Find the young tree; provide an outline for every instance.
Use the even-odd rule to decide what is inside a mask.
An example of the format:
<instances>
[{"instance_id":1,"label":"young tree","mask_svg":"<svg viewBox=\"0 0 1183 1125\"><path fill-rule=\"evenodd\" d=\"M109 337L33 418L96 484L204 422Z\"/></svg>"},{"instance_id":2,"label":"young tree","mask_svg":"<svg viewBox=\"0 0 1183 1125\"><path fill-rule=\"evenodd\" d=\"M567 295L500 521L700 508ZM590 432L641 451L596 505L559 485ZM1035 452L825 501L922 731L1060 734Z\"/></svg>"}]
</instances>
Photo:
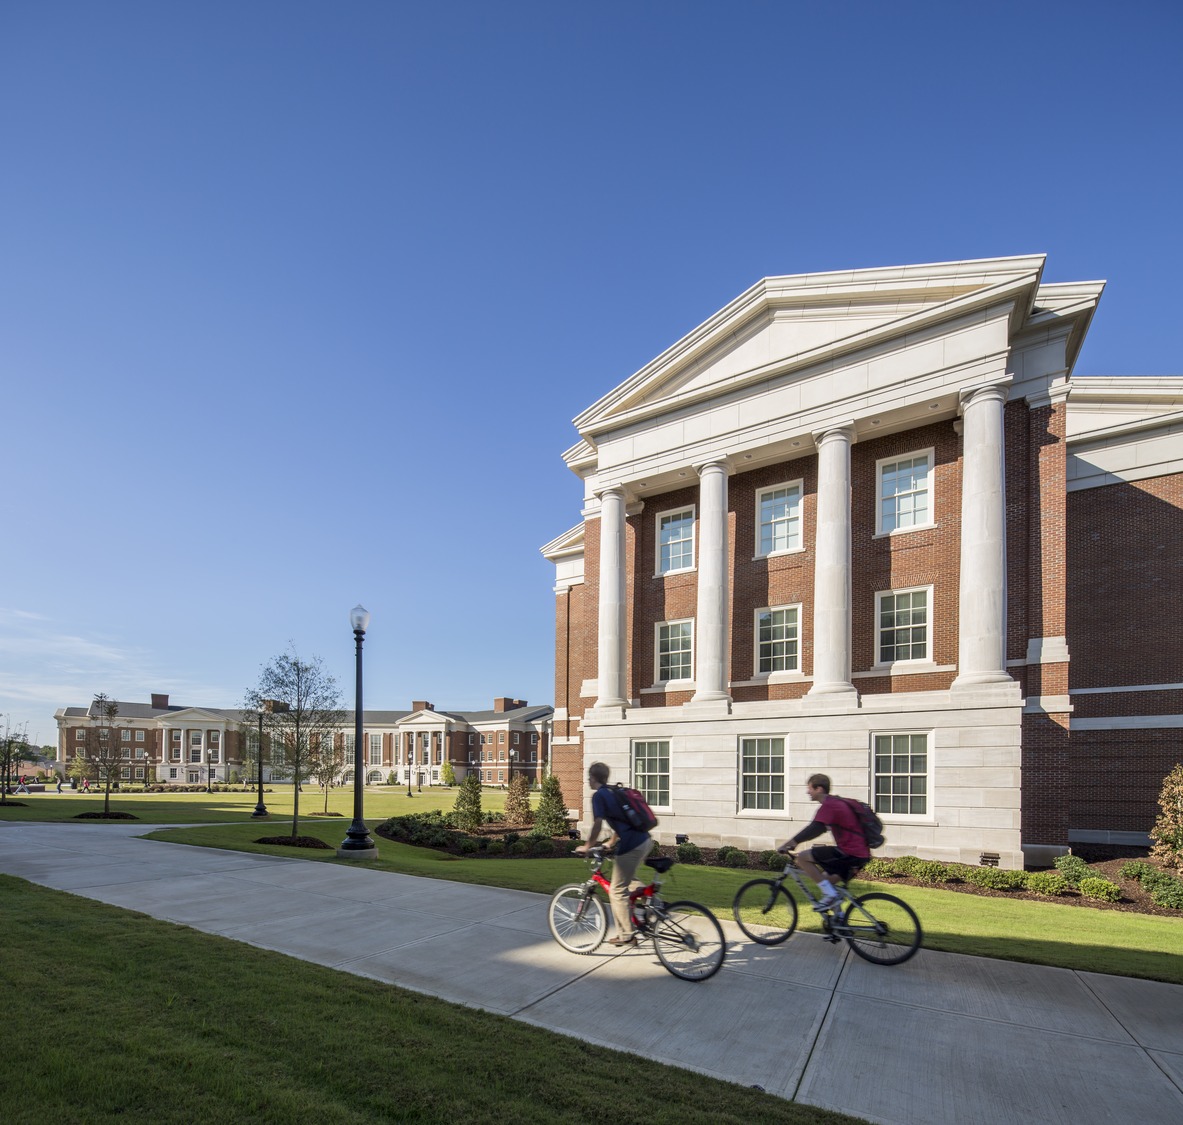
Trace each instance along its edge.
<instances>
[{"instance_id":1,"label":"young tree","mask_svg":"<svg viewBox=\"0 0 1183 1125\"><path fill-rule=\"evenodd\" d=\"M32 752L27 739L27 734L20 728L14 730L6 723L3 733L0 737L0 803L6 803L9 790L9 778L17 772L23 762L32 760Z\"/></svg>"},{"instance_id":2,"label":"young tree","mask_svg":"<svg viewBox=\"0 0 1183 1125\"><path fill-rule=\"evenodd\" d=\"M535 814L535 832L539 835L554 836L563 835L568 831L567 808L558 779L554 774L548 774L542 781L540 798Z\"/></svg>"},{"instance_id":3,"label":"young tree","mask_svg":"<svg viewBox=\"0 0 1183 1125\"><path fill-rule=\"evenodd\" d=\"M524 773L518 772L513 775L510 782L506 801L505 810L506 822L515 825L530 825L532 818L532 814L529 801L529 780Z\"/></svg>"},{"instance_id":4,"label":"young tree","mask_svg":"<svg viewBox=\"0 0 1183 1125\"><path fill-rule=\"evenodd\" d=\"M275 657L263 667L257 685L246 693L243 710L257 715L267 701L274 701L287 707L264 710L264 725L270 735L272 770L281 769L292 777L293 788L293 815L291 837L298 836L300 786L311 774L313 750L319 747L320 740L343 726L346 718L335 678L323 670L319 656L307 661L301 660L293 647Z\"/></svg>"},{"instance_id":5,"label":"young tree","mask_svg":"<svg viewBox=\"0 0 1183 1125\"><path fill-rule=\"evenodd\" d=\"M462 831L471 832L480 828L483 820L481 802L481 785L479 774L474 770L470 770L461 786L455 803L456 827Z\"/></svg>"},{"instance_id":6,"label":"young tree","mask_svg":"<svg viewBox=\"0 0 1183 1125\"><path fill-rule=\"evenodd\" d=\"M327 814L330 789L340 776L346 764L346 752L343 744L339 744L334 731L321 734L310 751L308 775L322 787L324 795L324 813Z\"/></svg>"},{"instance_id":7,"label":"young tree","mask_svg":"<svg viewBox=\"0 0 1183 1125\"><path fill-rule=\"evenodd\" d=\"M109 814L110 792L124 759L124 751L117 730L113 725L118 713L118 703L103 693L98 693L94 697L89 714L93 726L86 733L85 753L104 788L104 815ZM130 745L127 752L130 756Z\"/></svg>"},{"instance_id":8,"label":"young tree","mask_svg":"<svg viewBox=\"0 0 1183 1125\"><path fill-rule=\"evenodd\" d=\"M455 775L455 771L450 760L445 760L441 769L440 780L442 785L449 787L453 786L456 780Z\"/></svg>"},{"instance_id":9,"label":"young tree","mask_svg":"<svg viewBox=\"0 0 1183 1125\"><path fill-rule=\"evenodd\" d=\"M1161 812L1150 834L1154 842L1150 855L1161 860L1166 868L1183 868L1183 763L1176 765L1164 781L1159 800Z\"/></svg>"}]
</instances>

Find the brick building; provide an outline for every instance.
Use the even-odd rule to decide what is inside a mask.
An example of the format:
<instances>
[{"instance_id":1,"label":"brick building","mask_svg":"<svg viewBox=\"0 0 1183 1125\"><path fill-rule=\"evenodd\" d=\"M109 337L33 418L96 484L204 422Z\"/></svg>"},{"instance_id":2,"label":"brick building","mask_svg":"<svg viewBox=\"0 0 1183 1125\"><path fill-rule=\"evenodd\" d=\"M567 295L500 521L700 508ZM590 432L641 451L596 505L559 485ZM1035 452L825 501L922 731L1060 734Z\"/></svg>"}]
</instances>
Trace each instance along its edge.
<instances>
[{"instance_id":1,"label":"brick building","mask_svg":"<svg viewBox=\"0 0 1183 1125\"><path fill-rule=\"evenodd\" d=\"M556 692L554 769L571 804L585 794L584 765L598 758L643 790L659 812L664 839L683 832L700 844L772 848L813 815L803 784L814 771L828 772L838 793L870 800L887 824L887 853L1017 867L1047 860L1076 842L1145 840L1161 780L1181 754L1183 671L1175 622L1183 609L1183 378L1073 378L1073 369L1104 283L1044 284L1042 255L764 279L574 419L580 439L563 457L585 484L583 522L541 549L556 568Z\"/></svg>"},{"instance_id":2,"label":"brick building","mask_svg":"<svg viewBox=\"0 0 1183 1125\"><path fill-rule=\"evenodd\" d=\"M533 784L540 781L548 760L552 707L500 696L488 711L438 712L430 702L416 700L409 711L367 711L363 713L363 758L367 784L385 784L393 772L398 783L437 784L445 761L451 762L458 780L477 769L484 785L507 785L513 773L524 773ZM257 753L257 729L254 716L235 709L170 705L168 695L153 694L150 704L119 702L108 736L127 750L120 777L129 783L204 784L211 780L225 782L233 773L252 772ZM56 712L60 762L85 753L101 732L91 707L65 707ZM334 737L347 754L341 782L353 781L354 712L345 712L346 722ZM264 780L270 780L270 769L264 764Z\"/></svg>"}]
</instances>

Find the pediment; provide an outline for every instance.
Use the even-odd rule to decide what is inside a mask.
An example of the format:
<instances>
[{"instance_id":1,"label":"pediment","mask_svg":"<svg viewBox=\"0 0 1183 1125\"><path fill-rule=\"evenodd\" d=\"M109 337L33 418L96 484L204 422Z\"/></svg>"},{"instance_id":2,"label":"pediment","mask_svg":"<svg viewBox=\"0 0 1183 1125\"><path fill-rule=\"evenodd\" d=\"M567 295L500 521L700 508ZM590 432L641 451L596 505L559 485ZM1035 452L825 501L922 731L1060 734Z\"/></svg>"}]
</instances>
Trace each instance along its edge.
<instances>
[{"instance_id":1,"label":"pediment","mask_svg":"<svg viewBox=\"0 0 1183 1125\"><path fill-rule=\"evenodd\" d=\"M1011 331L1017 331L1031 312L1045 258L1041 255L769 278L752 287L575 419L584 442L568 452L568 461L600 432L787 374L862 348L879 347L994 305L1009 302L1013 305Z\"/></svg>"},{"instance_id":2,"label":"pediment","mask_svg":"<svg viewBox=\"0 0 1183 1125\"><path fill-rule=\"evenodd\" d=\"M171 711L165 716L161 716L161 720L167 725L178 725L182 723L222 723L230 721L225 714L219 714L201 707L192 707L181 710Z\"/></svg>"}]
</instances>

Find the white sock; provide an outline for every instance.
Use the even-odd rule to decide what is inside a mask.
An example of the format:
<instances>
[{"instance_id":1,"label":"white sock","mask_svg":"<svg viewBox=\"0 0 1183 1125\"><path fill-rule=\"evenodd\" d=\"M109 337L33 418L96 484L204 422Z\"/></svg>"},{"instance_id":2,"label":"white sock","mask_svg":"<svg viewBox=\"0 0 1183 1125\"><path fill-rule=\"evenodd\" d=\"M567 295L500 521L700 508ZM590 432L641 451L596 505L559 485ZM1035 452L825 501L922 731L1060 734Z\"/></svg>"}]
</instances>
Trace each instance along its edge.
<instances>
[{"instance_id":1,"label":"white sock","mask_svg":"<svg viewBox=\"0 0 1183 1125\"><path fill-rule=\"evenodd\" d=\"M828 879L823 879L818 885L824 897L833 897L836 893L835 889Z\"/></svg>"}]
</instances>

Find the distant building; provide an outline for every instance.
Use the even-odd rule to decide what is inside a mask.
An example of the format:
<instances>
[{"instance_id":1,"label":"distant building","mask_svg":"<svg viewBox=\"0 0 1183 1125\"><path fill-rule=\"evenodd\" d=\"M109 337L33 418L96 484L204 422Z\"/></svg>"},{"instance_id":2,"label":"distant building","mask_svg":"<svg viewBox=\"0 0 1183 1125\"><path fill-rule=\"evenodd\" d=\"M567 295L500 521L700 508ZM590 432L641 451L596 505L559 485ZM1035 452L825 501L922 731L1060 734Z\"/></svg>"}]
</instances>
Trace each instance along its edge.
<instances>
[{"instance_id":1,"label":"distant building","mask_svg":"<svg viewBox=\"0 0 1183 1125\"><path fill-rule=\"evenodd\" d=\"M836 793L871 801L886 823L887 853L1015 867L1048 860L1077 842L1145 842L1161 781L1178 759L1183 692L1183 378L1073 377L1072 370L1104 286L1099 282L1044 284L1042 255L769 278L755 285L576 417L579 440L563 457L585 486L582 522L541 549L556 568L556 696L554 770L569 801L586 794L584 767L598 759L643 791L660 816L663 840L682 832L701 844L772 848L812 816L804 782L814 771L830 774Z\"/></svg>"},{"instance_id":2,"label":"distant building","mask_svg":"<svg viewBox=\"0 0 1183 1125\"><path fill-rule=\"evenodd\" d=\"M451 763L459 781L473 769L487 786L507 785L513 773L524 773L533 784L539 781L548 762L552 707L501 696L487 712L438 712L431 703L416 700L409 711L368 711L363 713L363 757L368 785L386 783L393 772L400 783L438 784L445 759ZM200 784L228 781L232 773L253 776L257 750L256 716L234 709L169 704L168 695L153 694L149 704L120 701L108 735L124 748L121 779L131 783ZM59 757L62 762L84 754L99 730L91 707L64 707L56 712ZM353 712L346 712L346 722L335 737L347 753L340 781L352 781L354 742ZM264 780L270 780L270 769L264 764Z\"/></svg>"}]
</instances>

